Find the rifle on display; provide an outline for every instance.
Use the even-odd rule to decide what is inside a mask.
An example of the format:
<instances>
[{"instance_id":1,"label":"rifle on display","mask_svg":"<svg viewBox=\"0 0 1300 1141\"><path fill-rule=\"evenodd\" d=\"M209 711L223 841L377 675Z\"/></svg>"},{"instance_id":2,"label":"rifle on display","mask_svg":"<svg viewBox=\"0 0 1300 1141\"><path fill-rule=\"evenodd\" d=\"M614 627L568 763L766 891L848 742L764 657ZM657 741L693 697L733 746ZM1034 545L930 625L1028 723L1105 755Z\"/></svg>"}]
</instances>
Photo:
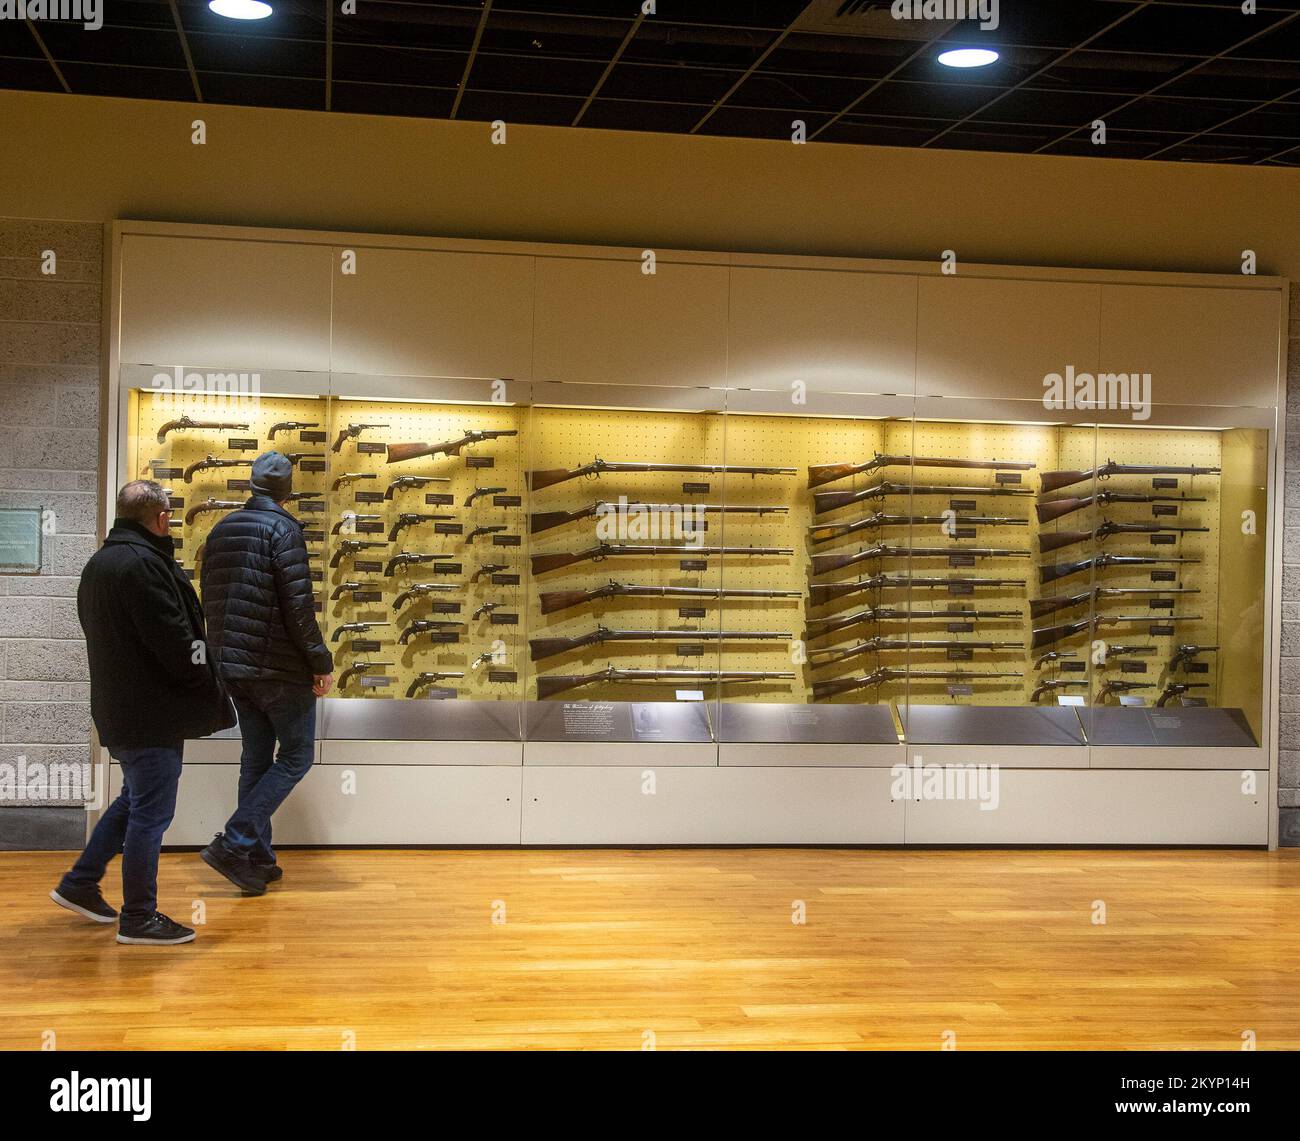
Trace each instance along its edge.
<instances>
[{"instance_id":1,"label":"rifle on display","mask_svg":"<svg viewBox=\"0 0 1300 1141\"><path fill-rule=\"evenodd\" d=\"M1092 540L1103 541L1113 534L1152 534L1169 532L1174 533L1208 532L1209 527L1193 527L1173 526L1155 523L1125 523L1105 521L1092 531L1062 531L1039 534L1040 550L1044 552Z\"/></svg>"},{"instance_id":2,"label":"rifle on display","mask_svg":"<svg viewBox=\"0 0 1300 1141\"><path fill-rule=\"evenodd\" d=\"M372 479L378 478L375 473L367 472L355 472L353 473L342 473L332 482L332 490L337 491L345 484L361 480Z\"/></svg>"},{"instance_id":3,"label":"rifle on display","mask_svg":"<svg viewBox=\"0 0 1300 1141\"><path fill-rule=\"evenodd\" d=\"M482 442L499 438L518 436L518 430L470 430L458 439L432 444L423 442L403 444L387 444L387 463L403 462L412 459L440 454L459 455L463 448Z\"/></svg>"},{"instance_id":4,"label":"rifle on display","mask_svg":"<svg viewBox=\"0 0 1300 1141\"><path fill-rule=\"evenodd\" d=\"M1073 595L1053 596L1030 601L1030 613L1032 618L1039 618L1058 611L1075 607L1096 599L1134 595L1159 595L1193 593L1200 593L1199 588L1109 588L1097 587Z\"/></svg>"},{"instance_id":5,"label":"rifle on display","mask_svg":"<svg viewBox=\"0 0 1300 1141\"><path fill-rule=\"evenodd\" d=\"M612 580L606 584L592 589L551 592L544 592L539 595L541 613L548 614L605 598L630 597L700 599L717 600L731 598L746 599L800 598L803 592L796 590L779 590L641 586L622 584Z\"/></svg>"},{"instance_id":6,"label":"rifle on display","mask_svg":"<svg viewBox=\"0 0 1300 1141\"><path fill-rule=\"evenodd\" d=\"M245 422L237 422L217 420L195 420L184 414L178 419L166 422L160 428L157 434L157 443L164 443L169 433L176 431L211 430L248 430L251 424Z\"/></svg>"},{"instance_id":7,"label":"rifle on display","mask_svg":"<svg viewBox=\"0 0 1300 1141\"><path fill-rule=\"evenodd\" d=\"M436 482L451 483L451 477L408 476L399 477L393 480L385 491L384 498L388 500L393 499L394 492L414 488L419 489Z\"/></svg>"},{"instance_id":8,"label":"rifle on display","mask_svg":"<svg viewBox=\"0 0 1300 1141\"><path fill-rule=\"evenodd\" d=\"M192 477L199 471L216 468L247 466L251 467L253 461L249 459L223 459L209 454L205 459L193 463L184 470L183 477L184 482L188 484L192 481Z\"/></svg>"},{"instance_id":9,"label":"rifle on display","mask_svg":"<svg viewBox=\"0 0 1300 1141\"><path fill-rule=\"evenodd\" d=\"M808 470L808 485L810 489L848 477L867 473L887 467L930 467L974 470L1023 471L1034 469L1036 464L1028 462L927 457L915 457L907 455L887 455L876 452L872 460L861 463L841 463L810 466Z\"/></svg>"},{"instance_id":10,"label":"rifle on display","mask_svg":"<svg viewBox=\"0 0 1300 1141\"><path fill-rule=\"evenodd\" d=\"M546 638L530 639L531 660L536 661L582 647L618 641L636 642L657 641L671 641L686 643L703 640L719 641L778 640L789 642L793 636L790 632L762 631L672 630L615 630L598 625L594 631L574 637Z\"/></svg>"},{"instance_id":11,"label":"rifle on display","mask_svg":"<svg viewBox=\"0 0 1300 1141\"><path fill-rule=\"evenodd\" d=\"M903 668L883 667L863 676L814 682L812 686L813 699L817 700L850 692L864 688L875 688L890 681L901 679L942 680L965 682L985 681L1021 677L1021 673L993 672L972 673L960 670L910 670Z\"/></svg>"},{"instance_id":12,"label":"rifle on display","mask_svg":"<svg viewBox=\"0 0 1300 1141\"><path fill-rule=\"evenodd\" d=\"M947 528L978 526L1028 526L1028 517L1020 517L976 515L899 515L876 512L862 518L848 522L835 524L814 524L809 526L810 540L813 544L822 544L864 530L876 530L883 527L932 524Z\"/></svg>"},{"instance_id":13,"label":"rifle on display","mask_svg":"<svg viewBox=\"0 0 1300 1141\"><path fill-rule=\"evenodd\" d=\"M1036 514L1040 524L1050 522L1063 516L1095 505L1104 506L1113 503L1185 504L1206 502L1205 497L1177 496L1166 496L1108 491L1102 491L1091 495L1080 497L1063 497L1051 500L1041 501L1036 504Z\"/></svg>"},{"instance_id":14,"label":"rifle on display","mask_svg":"<svg viewBox=\"0 0 1300 1141\"><path fill-rule=\"evenodd\" d=\"M331 640L336 642L340 639L340 635L345 632L366 632L375 627L385 627L391 624L386 621L359 621L340 624L334 629L331 635Z\"/></svg>"},{"instance_id":15,"label":"rifle on display","mask_svg":"<svg viewBox=\"0 0 1300 1141\"><path fill-rule=\"evenodd\" d=\"M795 475L798 469L791 467L759 467L728 465L710 465L610 462L597 457L590 463L574 469L553 469L530 471L527 476L530 490L538 490L578 478L597 478L604 472L642 473L651 472L682 473L771 475Z\"/></svg>"},{"instance_id":16,"label":"rifle on display","mask_svg":"<svg viewBox=\"0 0 1300 1141\"><path fill-rule=\"evenodd\" d=\"M1103 682L1095 697L1095 704L1102 705L1112 695L1118 695L1137 690L1152 688L1152 683L1147 683L1113 679Z\"/></svg>"},{"instance_id":17,"label":"rifle on display","mask_svg":"<svg viewBox=\"0 0 1300 1141\"><path fill-rule=\"evenodd\" d=\"M392 610L397 611L409 600L437 592L450 592L457 589L456 584L432 583L416 583L410 585L397 596L392 605Z\"/></svg>"},{"instance_id":18,"label":"rifle on display","mask_svg":"<svg viewBox=\"0 0 1300 1141\"><path fill-rule=\"evenodd\" d=\"M449 678L464 678L464 672L422 672L417 675L408 687L405 696L412 699L419 691L438 681Z\"/></svg>"},{"instance_id":19,"label":"rifle on display","mask_svg":"<svg viewBox=\"0 0 1300 1141\"><path fill-rule=\"evenodd\" d=\"M1041 583L1045 584L1069 577L1090 570L1101 570L1110 566L1122 566L1126 567L1183 564L1199 564L1202 560L1191 558L1160 558L1144 556L1130 556L1103 554L1072 562L1040 565L1039 570Z\"/></svg>"},{"instance_id":20,"label":"rifle on display","mask_svg":"<svg viewBox=\"0 0 1300 1141\"><path fill-rule=\"evenodd\" d=\"M1028 557L1031 553L1027 550L1004 548L960 546L942 547L910 547L881 544L849 554L814 555L811 560L812 566L811 577L819 577L859 562L887 558L932 558L962 555L981 557Z\"/></svg>"},{"instance_id":21,"label":"rifle on display","mask_svg":"<svg viewBox=\"0 0 1300 1141\"><path fill-rule=\"evenodd\" d=\"M338 679L338 686L340 690L346 687L353 676L364 673L367 669L388 667L396 664L390 661L365 660L363 661L356 661L343 670Z\"/></svg>"},{"instance_id":22,"label":"rifle on display","mask_svg":"<svg viewBox=\"0 0 1300 1141\"><path fill-rule=\"evenodd\" d=\"M1164 625L1179 622L1199 621L1203 620L1201 616L1187 616L1149 615L1099 616L1049 627L1037 628L1032 631L1031 645L1033 649L1038 649L1085 630L1095 630L1098 626L1132 622Z\"/></svg>"},{"instance_id":23,"label":"rifle on display","mask_svg":"<svg viewBox=\"0 0 1300 1141\"><path fill-rule=\"evenodd\" d=\"M508 525L497 525L481 526L473 528L465 537L465 541L467 545L472 545L476 537L483 535L490 535L507 531Z\"/></svg>"},{"instance_id":24,"label":"rifle on display","mask_svg":"<svg viewBox=\"0 0 1300 1141\"><path fill-rule=\"evenodd\" d=\"M676 544L656 545L633 545L602 542L584 551L531 555L532 573L539 574L588 561L600 561L609 556L630 556L635 557L672 555L684 558L720 555L794 555L793 549L780 547L705 546Z\"/></svg>"},{"instance_id":25,"label":"rifle on display","mask_svg":"<svg viewBox=\"0 0 1300 1141\"><path fill-rule=\"evenodd\" d=\"M366 430L391 427L387 424L367 423L350 423L345 428L341 429L332 447L332 452L339 453L345 441L350 438L357 439L361 433Z\"/></svg>"},{"instance_id":26,"label":"rifle on display","mask_svg":"<svg viewBox=\"0 0 1300 1141\"><path fill-rule=\"evenodd\" d=\"M928 587L943 588L956 586L978 588L983 587L1026 586L1026 579L992 578L973 576L912 576L881 574L858 580L822 584L814 583L809 585L810 601L819 606L836 599L871 590L894 589L908 589L914 587Z\"/></svg>"},{"instance_id":27,"label":"rifle on display","mask_svg":"<svg viewBox=\"0 0 1300 1141\"><path fill-rule=\"evenodd\" d=\"M806 624L807 638L817 637L856 625L882 621L938 621L961 622L983 619L1020 619L1023 612L1015 610L915 610L886 607L869 607L847 615L821 619L810 619Z\"/></svg>"},{"instance_id":28,"label":"rifle on display","mask_svg":"<svg viewBox=\"0 0 1300 1141\"><path fill-rule=\"evenodd\" d=\"M1217 645L1179 644L1167 667L1170 673L1175 671L1201 653L1215 652L1219 649Z\"/></svg>"},{"instance_id":29,"label":"rifle on display","mask_svg":"<svg viewBox=\"0 0 1300 1141\"><path fill-rule=\"evenodd\" d=\"M424 522L447 520L455 518L454 514L440 513L399 513L395 522L389 532L389 541L395 541L402 530Z\"/></svg>"},{"instance_id":30,"label":"rifle on display","mask_svg":"<svg viewBox=\"0 0 1300 1141\"><path fill-rule=\"evenodd\" d=\"M818 658L813 664L816 668L868 653L910 650L925 652L942 649L980 649L1003 650L1010 648L1023 651L1023 641L1000 640L996 641L968 641L952 639L917 639L873 637L847 647L812 650L808 652L809 659Z\"/></svg>"},{"instance_id":31,"label":"rifle on display","mask_svg":"<svg viewBox=\"0 0 1300 1141\"><path fill-rule=\"evenodd\" d=\"M351 593L361 590L370 590L382 588L382 583L375 581L348 580L338 585L331 594L331 600L338 601L344 593Z\"/></svg>"},{"instance_id":32,"label":"rifle on display","mask_svg":"<svg viewBox=\"0 0 1300 1141\"><path fill-rule=\"evenodd\" d=\"M223 501L210 497L209 498L191 507L186 513L184 518L186 525L192 525L199 514L208 512L238 509L245 505L240 501Z\"/></svg>"},{"instance_id":33,"label":"rifle on display","mask_svg":"<svg viewBox=\"0 0 1300 1141\"><path fill-rule=\"evenodd\" d=\"M343 529L350 526L354 527L357 522L378 520L382 518L382 514L349 512L344 512L342 516L331 528L331 534L337 535L343 533Z\"/></svg>"},{"instance_id":34,"label":"rifle on display","mask_svg":"<svg viewBox=\"0 0 1300 1141\"><path fill-rule=\"evenodd\" d=\"M476 499L484 496L506 492L507 488L503 486L494 486L492 487L475 487L465 500L463 506L468 507L472 506Z\"/></svg>"},{"instance_id":35,"label":"rifle on display","mask_svg":"<svg viewBox=\"0 0 1300 1141\"><path fill-rule=\"evenodd\" d=\"M755 505L668 504L620 501L616 502L608 501L597 501L586 507L575 510L534 513L530 516L530 533L536 533L585 518L604 515L622 518L632 512L642 515L660 514L674 518L691 515L695 513L788 514L789 507L772 505Z\"/></svg>"},{"instance_id":36,"label":"rifle on display","mask_svg":"<svg viewBox=\"0 0 1300 1141\"><path fill-rule=\"evenodd\" d=\"M1114 475L1185 475L1193 477L1200 475L1216 475L1221 473L1221 467L1142 465L1121 464L1109 460L1104 464L1089 470L1055 471L1041 473L1042 491L1046 493L1087 481L1106 479Z\"/></svg>"},{"instance_id":37,"label":"rifle on display","mask_svg":"<svg viewBox=\"0 0 1300 1141\"><path fill-rule=\"evenodd\" d=\"M1209 683L1169 683L1164 689L1154 704L1159 708L1164 708L1172 698L1181 696L1188 691L1195 688L1210 688Z\"/></svg>"},{"instance_id":38,"label":"rifle on display","mask_svg":"<svg viewBox=\"0 0 1300 1141\"><path fill-rule=\"evenodd\" d=\"M609 666L605 669L584 675L562 675L540 676L536 679L538 698L547 698L558 693L601 682L648 682L709 681L723 684L780 680L794 680L794 672L721 670L658 669L623 669Z\"/></svg>"},{"instance_id":39,"label":"rifle on display","mask_svg":"<svg viewBox=\"0 0 1300 1141\"><path fill-rule=\"evenodd\" d=\"M347 540L339 541L329 565L333 568L337 568L344 557L352 557L364 550L377 549L389 546L389 543L380 541Z\"/></svg>"},{"instance_id":40,"label":"rifle on display","mask_svg":"<svg viewBox=\"0 0 1300 1141\"><path fill-rule=\"evenodd\" d=\"M444 553L416 553L403 551L389 559L383 571L384 577L392 577L395 571L399 567L417 564L421 564L451 559L452 555Z\"/></svg>"},{"instance_id":41,"label":"rifle on display","mask_svg":"<svg viewBox=\"0 0 1300 1141\"><path fill-rule=\"evenodd\" d=\"M813 496L815 514L820 515L851 504L898 495L1004 496L1030 496L1034 494L1030 488L996 486L920 485L883 481L872 486L853 492L842 491L816 492Z\"/></svg>"},{"instance_id":42,"label":"rifle on display","mask_svg":"<svg viewBox=\"0 0 1300 1141\"><path fill-rule=\"evenodd\" d=\"M292 431L319 427L319 422L285 421L272 425L268 432L268 439L273 441L278 431Z\"/></svg>"},{"instance_id":43,"label":"rifle on display","mask_svg":"<svg viewBox=\"0 0 1300 1141\"><path fill-rule=\"evenodd\" d=\"M445 620L418 619L409 623L401 632L398 638L399 644L406 645L414 637L430 632L438 632L455 628L464 628L466 624L460 621Z\"/></svg>"},{"instance_id":44,"label":"rifle on display","mask_svg":"<svg viewBox=\"0 0 1300 1141\"><path fill-rule=\"evenodd\" d=\"M1087 683L1086 679L1071 680L1067 679L1040 680L1028 699L1031 704L1036 703L1044 693L1051 693L1059 689L1086 687Z\"/></svg>"}]
</instances>

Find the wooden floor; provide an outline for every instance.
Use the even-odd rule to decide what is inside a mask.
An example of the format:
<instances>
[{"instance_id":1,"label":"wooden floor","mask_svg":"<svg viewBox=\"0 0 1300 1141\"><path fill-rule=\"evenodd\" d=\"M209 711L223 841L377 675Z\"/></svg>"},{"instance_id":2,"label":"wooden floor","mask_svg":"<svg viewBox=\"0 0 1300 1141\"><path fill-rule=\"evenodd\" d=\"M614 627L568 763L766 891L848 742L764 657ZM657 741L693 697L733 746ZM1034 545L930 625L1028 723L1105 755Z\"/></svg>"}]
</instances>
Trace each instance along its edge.
<instances>
[{"instance_id":1,"label":"wooden floor","mask_svg":"<svg viewBox=\"0 0 1300 1141\"><path fill-rule=\"evenodd\" d=\"M1300 1048L1300 851L917 851L787 850L323 851L282 853L287 878L262 898L242 898L192 853L163 855L161 908L187 923L195 900L207 907L197 942L174 949L117 946L113 933L58 909L47 897L69 857L54 853L0 853L0 1048L35 1049L51 1031L57 1048L338 1048L351 1033L357 1048L641 1048L648 1032L657 1048L938 1048L949 1031L959 1048L1240 1048L1243 1032L1253 1031L1260 1049ZM114 866L105 892L115 904L121 896ZM796 900L806 904L806 923L791 923ZM1105 904L1105 924L1093 923L1094 900Z\"/></svg>"}]
</instances>

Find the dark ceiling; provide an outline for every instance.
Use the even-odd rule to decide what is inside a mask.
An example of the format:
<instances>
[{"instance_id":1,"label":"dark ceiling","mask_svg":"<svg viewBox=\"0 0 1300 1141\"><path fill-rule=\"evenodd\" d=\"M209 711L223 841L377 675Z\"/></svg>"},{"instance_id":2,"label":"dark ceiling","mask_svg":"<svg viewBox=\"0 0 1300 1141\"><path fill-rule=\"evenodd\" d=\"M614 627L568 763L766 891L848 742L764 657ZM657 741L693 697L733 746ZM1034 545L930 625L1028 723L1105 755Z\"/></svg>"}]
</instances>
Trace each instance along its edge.
<instances>
[{"instance_id":1,"label":"dark ceiling","mask_svg":"<svg viewBox=\"0 0 1300 1141\"><path fill-rule=\"evenodd\" d=\"M356 14L343 14L341 0L273 0L274 15L252 24L211 14L204 0L101 0L105 26L90 32L73 22L0 21L0 86L21 89L330 111L785 139L801 119L810 141L1285 166L1300 165L1300 3L1260 0L1253 15L1231 0L1000 0L996 31L968 22L893 19L887 0L655 0L653 15L641 14L641 0L450 0L356 0ZM934 62L940 46L996 46L1003 58L988 68L957 72ZM1107 124L1104 146L1091 139L1096 118Z\"/></svg>"}]
</instances>

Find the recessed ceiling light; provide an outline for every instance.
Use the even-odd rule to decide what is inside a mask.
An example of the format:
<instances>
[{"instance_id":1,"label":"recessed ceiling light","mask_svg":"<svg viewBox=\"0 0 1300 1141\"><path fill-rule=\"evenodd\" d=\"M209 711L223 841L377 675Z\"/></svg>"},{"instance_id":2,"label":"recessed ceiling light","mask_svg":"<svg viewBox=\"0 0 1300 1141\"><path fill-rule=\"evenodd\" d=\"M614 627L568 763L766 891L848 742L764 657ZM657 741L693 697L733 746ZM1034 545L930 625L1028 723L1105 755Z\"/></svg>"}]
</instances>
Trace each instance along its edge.
<instances>
[{"instance_id":1,"label":"recessed ceiling light","mask_svg":"<svg viewBox=\"0 0 1300 1141\"><path fill-rule=\"evenodd\" d=\"M998 52L990 49L970 48L962 48L945 51L937 57L939 63L953 68L970 68L987 66L1000 58Z\"/></svg>"},{"instance_id":2,"label":"recessed ceiling light","mask_svg":"<svg viewBox=\"0 0 1300 1141\"><path fill-rule=\"evenodd\" d=\"M249 20L256 20L265 18L271 15L273 11L271 5L260 0L209 0L209 7L215 14L232 19Z\"/></svg>"}]
</instances>

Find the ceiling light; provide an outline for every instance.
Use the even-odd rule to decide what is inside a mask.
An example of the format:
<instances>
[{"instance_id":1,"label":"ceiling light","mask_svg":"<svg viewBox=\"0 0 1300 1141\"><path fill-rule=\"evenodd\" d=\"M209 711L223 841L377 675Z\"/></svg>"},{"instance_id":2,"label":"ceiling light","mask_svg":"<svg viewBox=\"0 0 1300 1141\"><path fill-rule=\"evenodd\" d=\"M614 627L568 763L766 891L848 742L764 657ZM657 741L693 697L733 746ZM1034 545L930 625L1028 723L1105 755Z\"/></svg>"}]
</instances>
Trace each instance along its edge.
<instances>
[{"instance_id":1,"label":"ceiling light","mask_svg":"<svg viewBox=\"0 0 1300 1141\"><path fill-rule=\"evenodd\" d=\"M970 68L987 66L1000 58L998 52L990 49L972 48L962 48L945 51L937 57L939 63L953 68Z\"/></svg>"},{"instance_id":2,"label":"ceiling light","mask_svg":"<svg viewBox=\"0 0 1300 1141\"><path fill-rule=\"evenodd\" d=\"M271 15L273 10L270 4L257 0L210 0L209 7L215 14L232 19L249 20L256 20L265 18Z\"/></svg>"}]
</instances>

